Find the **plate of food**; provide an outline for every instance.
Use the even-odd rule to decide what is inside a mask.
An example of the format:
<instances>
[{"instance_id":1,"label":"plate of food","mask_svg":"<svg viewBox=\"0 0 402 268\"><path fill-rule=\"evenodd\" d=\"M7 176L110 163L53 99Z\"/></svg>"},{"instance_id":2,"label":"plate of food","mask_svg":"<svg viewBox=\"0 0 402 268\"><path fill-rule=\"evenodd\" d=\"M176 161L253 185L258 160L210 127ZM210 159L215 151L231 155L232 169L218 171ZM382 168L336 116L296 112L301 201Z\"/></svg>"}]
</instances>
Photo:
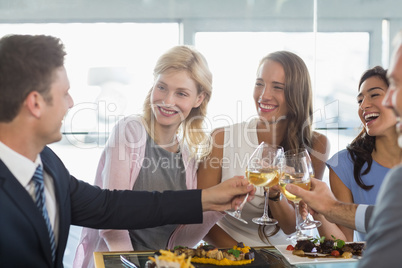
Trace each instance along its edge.
<instances>
[{"instance_id":1,"label":"plate of food","mask_svg":"<svg viewBox=\"0 0 402 268\"><path fill-rule=\"evenodd\" d=\"M360 259L365 246L365 242L360 242L346 243L342 240L334 238L332 239L327 239L324 237L306 240L299 240L294 247L291 245L279 245L274 247L283 255L290 264L322 263L325 262L353 262Z\"/></svg>"},{"instance_id":2,"label":"plate of food","mask_svg":"<svg viewBox=\"0 0 402 268\"><path fill-rule=\"evenodd\" d=\"M195 268L199 268L215 266L236 267L255 268L270 267L270 260L254 249L243 245L243 243L239 243L238 245L230 249L219 249L210 245L201 245L194 249L191 248L178 246L173 251L159 250L153 257L149 257L146 267L148 268L169 267L176 267Z\"/></svg>"}]
</instances>

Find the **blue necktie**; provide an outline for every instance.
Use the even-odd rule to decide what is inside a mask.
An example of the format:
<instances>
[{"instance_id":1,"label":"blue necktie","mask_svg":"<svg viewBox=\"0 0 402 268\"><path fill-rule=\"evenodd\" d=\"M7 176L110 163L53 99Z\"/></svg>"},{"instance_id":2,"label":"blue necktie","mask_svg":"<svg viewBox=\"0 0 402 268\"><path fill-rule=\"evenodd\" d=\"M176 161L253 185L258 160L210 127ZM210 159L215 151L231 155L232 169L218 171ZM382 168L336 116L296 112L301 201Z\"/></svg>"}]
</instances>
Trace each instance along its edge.
<instances>
[{"instance_id":1,"label":"blue necktie","mask_svg":"<svg viewBox=\"0 0 402 268\"><path fill-rule=\"evenodd\" d=\"M55 239L54 235L48 214L46 207L46 200L44 191L44 187L43 174L41 166L39 165L36 170L34 174L32 179L35 185L35 196L36 204L43 217L45 220L47 227L49 235L51 250L52 256L52 260L54 263L55 259L55 249L56 251Z\"/></svg>"}]
</instances>

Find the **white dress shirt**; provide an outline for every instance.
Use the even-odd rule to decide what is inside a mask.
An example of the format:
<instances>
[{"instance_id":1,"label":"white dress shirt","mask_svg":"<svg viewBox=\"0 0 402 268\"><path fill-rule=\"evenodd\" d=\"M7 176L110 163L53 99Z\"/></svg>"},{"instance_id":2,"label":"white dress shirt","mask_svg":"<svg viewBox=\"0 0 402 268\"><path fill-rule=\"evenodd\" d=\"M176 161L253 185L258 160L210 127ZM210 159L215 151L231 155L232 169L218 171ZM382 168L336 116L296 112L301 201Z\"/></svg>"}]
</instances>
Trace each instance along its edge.
<instances>
[{"instance_id":1,"label":"white dress shirt","mask_svg":"<svg viewBox=\"0 0 402 268\"><path fill-rule=\"evenodd\" d=\"M365 216L368 205L363 204L359 204L356 210L355 217L355 224L356 230L363 233L367 233L366 227L365 224Z\"/></svg>"},{"instance_id":2,"label":"white dress shirt","mask_svg":"<svg viewBox=\"0 0 402 268\"><path fill-rule=\"evenodd\" d=\"M4 144L0 140L0 158L14 176L21 184L27 191L35 203L35 191L34 182L31 180L33 176L38 165L41 165L43 169L43 167L40 156L39 154L34 163L29 159L19 154ZM43 170L44 182L46 201L46 206L48 214L54 233L56 245L58 241L58 234L59 220L57 208L57 202L55 196L55 191L53 179L51 177L45 170Z\"/></svg>"}]
</instances>

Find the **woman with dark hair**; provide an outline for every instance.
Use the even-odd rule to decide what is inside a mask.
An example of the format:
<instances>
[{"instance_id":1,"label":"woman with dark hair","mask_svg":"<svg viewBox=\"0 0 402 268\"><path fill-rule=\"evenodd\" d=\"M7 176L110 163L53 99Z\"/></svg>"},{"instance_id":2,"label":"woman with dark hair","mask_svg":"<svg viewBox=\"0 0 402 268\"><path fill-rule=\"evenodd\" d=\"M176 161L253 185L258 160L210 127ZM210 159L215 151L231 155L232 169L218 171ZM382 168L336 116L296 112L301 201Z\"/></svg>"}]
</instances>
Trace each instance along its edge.
<instances>
[{"instance_id":1,"label":"woman with dark hair","mask_svg":"<svg viewBox=\"0 0 402 268\"><path fill-rule=\"evenodd\" d=\"M368 204L374 204L380 187L387 172L401 161L401 150L398 146L397 139L398 138L395 127L397 121L393 111L383 106L382 102L389 86L385 71L380 65L366 71L362 76L359 83L359 91L357 97L357 101L359 106L358 114L363 124L363 129L347 148L337 153L326 163L330 171L329 178L332 191L338 200L349 203ZM339 225L340 232L334 228L329 228L325 225L319 229L321 235L327 236L332 234L341 239L348 241L365 241L365 235L364 234Z\"/></svg>"}]
</instances>

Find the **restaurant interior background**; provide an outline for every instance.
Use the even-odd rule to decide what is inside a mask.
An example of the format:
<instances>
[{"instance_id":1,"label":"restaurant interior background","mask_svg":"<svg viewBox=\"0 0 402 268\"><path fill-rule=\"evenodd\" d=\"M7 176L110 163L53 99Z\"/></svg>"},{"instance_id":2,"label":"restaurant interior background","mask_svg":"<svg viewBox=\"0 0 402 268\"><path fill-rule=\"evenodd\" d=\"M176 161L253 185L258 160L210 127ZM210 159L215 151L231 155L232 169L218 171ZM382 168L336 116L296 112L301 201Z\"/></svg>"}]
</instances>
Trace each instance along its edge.
<instances>
[{"instance_id":1,"label":"restaurant interior background","mask_svg":"<svg viewBox=\"0 0 402 268\"><path fill-rule=\"evenodd\" d=\"M308 66L312 80L314 96L314 128L330 137L332 155L343 148L360 132L361 124L357 114L356 98L359 78L366 69L380 64L387 69L392 48L392 39L402 27L402 2L397 0L185 0L35 0L0 0L0 36L13 33L38 34L48 34L60 37L65 44L67 53L66 66L71 85L71 94L76 104L66 116L63 126L63 141L51 145L75 176L92 184L99 157L109 133L116 121L127 115L141 113L143 101L153 82L152 70L158 56L174 45L183 44L193 45L205 55L214 76L213 93L208 110L207 130L249 119L256 114L252 96L256 70L260 59L268 53L278 50L289 50L301 56ZM70 267L80 229L73 228L65 258L65 267Z\"/></svg>"}]
</instances>

